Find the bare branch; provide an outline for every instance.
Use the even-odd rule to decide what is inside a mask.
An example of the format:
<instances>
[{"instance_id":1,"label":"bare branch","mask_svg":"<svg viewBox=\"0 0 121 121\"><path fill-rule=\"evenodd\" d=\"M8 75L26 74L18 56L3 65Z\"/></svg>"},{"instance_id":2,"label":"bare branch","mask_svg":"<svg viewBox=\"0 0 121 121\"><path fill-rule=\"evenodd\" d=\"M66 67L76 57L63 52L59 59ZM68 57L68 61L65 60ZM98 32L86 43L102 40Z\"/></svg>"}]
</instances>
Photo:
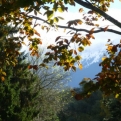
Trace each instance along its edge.
<instances>
[{"instance_id":1,"label":"bare branch","mask_svg":"<svg viewBox=\"0 0 121 121\"><path fill-rule=\"evenodd\" d=\"M59 28L70 29L78 32L81 31L89 33L90 31L91 30L83 29L79 29L72 27L65 26L59 25L55 25ZM31 18L42 21L49 25L50 25L50 23L43 19L35 16L26 16L30 18ZM121 35L121 32L116 30L111 29L107 29L106 32L107 32L111 32L116 34ZM104 30L105 29L100 27L99 30L95 30L93 33L105 32ZM55 26L53 25L52 25L53 27Z\"/></svg>"}]
</instances>

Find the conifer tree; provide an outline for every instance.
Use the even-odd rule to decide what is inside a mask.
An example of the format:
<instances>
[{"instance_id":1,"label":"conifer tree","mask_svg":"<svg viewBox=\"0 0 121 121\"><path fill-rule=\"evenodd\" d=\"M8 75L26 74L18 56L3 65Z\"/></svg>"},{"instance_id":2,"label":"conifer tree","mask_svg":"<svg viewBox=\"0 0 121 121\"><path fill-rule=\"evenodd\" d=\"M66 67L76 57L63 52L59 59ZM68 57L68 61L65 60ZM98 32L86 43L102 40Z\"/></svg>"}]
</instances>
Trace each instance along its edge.
<instances>
[{"instance_id":1,"label":"conifer tree","mask_svg":"<svg viewBox=\"0 0 121 121\"><path fill-rule=\"evenodd\" d=\"M7 76L5 81L0 83L0 117L0 121L29 121L33 120L34 117L36 117L39 111L37 108L38 100L36 99L38 95L39 91L37 90L36 92L35 83L37 81L37 77L31 74L31 72L27 69L28 65L25 61L25 56L23 52L17 59L18 59L18 63L17 65L13 67L14 66L8 66L6 67L7 71Z\"/></svg>"}]
</instances>

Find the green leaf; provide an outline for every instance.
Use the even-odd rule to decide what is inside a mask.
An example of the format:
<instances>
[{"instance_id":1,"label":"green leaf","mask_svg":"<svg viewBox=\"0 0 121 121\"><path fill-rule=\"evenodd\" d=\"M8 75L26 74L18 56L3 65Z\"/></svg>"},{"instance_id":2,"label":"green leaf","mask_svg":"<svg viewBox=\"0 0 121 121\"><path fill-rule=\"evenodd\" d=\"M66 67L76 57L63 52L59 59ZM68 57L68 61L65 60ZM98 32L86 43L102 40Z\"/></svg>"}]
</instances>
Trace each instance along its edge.
<instances>
[{"instance_id":1,"label":"green leaf","mask_svg":"<svg viewBox=\"0 0 121 121\"><path fill-rule=\"evenodd\" d=\"M78 48L78 51L81 52L85 49L81 46L81 47Z\"/></svg>"},{"instance_id":2,"label":"green leaf","mask_svg":"<svg viewBox=\"0 0 121 121\"><path fill-rule=\"evenodd\" d=\"M60 20L56 17L54 19L55 24L56 23Z\"/></svg>"},{"instance_id":3,"label":"green leaf","mask_svg":"<svg viewBox=\"0 0 121 121\"><path fill-rule=\"evenodd\" d=\"M76 60L80 60L81 58L80 54L79 56L78 54L75 58Z\"/></svg>"},{"instance_id":4,"label":"green leaf","mask_svg":"<svg viewBox=\"0 0 121 121\"><path fill-rule=\"evenodd\" d=\"M59 12L63 12L64 11L62 7L59 7L58 10Z\"/></svg>"},{"instance_id":5,"label":"green leaf","mask_svg":"<svg viewBox=\"0 0 121 121\"><path fill-rule=\"evenodd\" d=\"M47 18L50 19L53 17L54 13L53 11L47 11L46 15L47 13Z\"/></svg>"}]
</instances>

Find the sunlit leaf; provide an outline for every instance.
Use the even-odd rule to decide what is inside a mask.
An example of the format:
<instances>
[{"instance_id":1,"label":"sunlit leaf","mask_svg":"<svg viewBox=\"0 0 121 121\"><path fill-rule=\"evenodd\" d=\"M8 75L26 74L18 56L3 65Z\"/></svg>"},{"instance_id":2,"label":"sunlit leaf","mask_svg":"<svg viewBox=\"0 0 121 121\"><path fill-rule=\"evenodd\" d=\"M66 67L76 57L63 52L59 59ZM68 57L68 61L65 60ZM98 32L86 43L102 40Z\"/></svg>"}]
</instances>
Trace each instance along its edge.
<instances>
[{"instance_id":1,"label":"sunlit leaf","mask_svg":"<svg viewBox=\"0 0 121 121\"><path fill-rule=\"evenodd\" d=\"M117 94L116 93L115 98L118 98L119 96L119 94Z\"/></svg>"},{"instance_id":2,"label":"sunlit leaf","mask_svg":"<svg viewBox=\"0 0 121 121\"><path fill-rule=\"evenodd\" d=\"M82 71L83 65L82 64L78 64L79 69L81 69Z\"/></svg>"},{"instance_id":3,"label":"sunlit leaf","mask_svg":"<svg viewBox=\"0 0 121 121\"><path fill-rule=\"evenodd\" d=\"M58 10L59 12L63 12L63 8L61 7L59 7Z\"/></svg>"},{"instance_id":4,"label":"sunlit leaf","mask_svg":"<svg viewBox=\"0 0 121 121\"><path fill-rule=\"evenodd\" d=\"M79 11L80 13L84 11L83 8L80 8Z\"/></svg>"},{"instance_id":5,"label":"sunlit leaf","mask_svg":"<svg viewBox=\"0 0 121 121\"><path fill-rule=\"evenodd\" d=\"M78 51L81 52L85 49L81 46L79 48L78 46Z\"/></svg>"},{"instance_id":6,"label":"sunlit leaf","mask_svg":"<svg viewBox=\"0 0 121 121\"><path fill-rule=\"evenodd\" d=\"M2 75L5 76L6 76L6 72L2 72Z\"/></svg>"},{"instance_id":7,"label":"sunlit leaf","mask_svg":"<svg viewBox=\"0 0 121 121\"><path fill-rule=\"evenodd\" d=\"M107 57L105 55L103 58L102 56L102 61L104 61Z\"/></svg>"},{"instance_id":8,"label":"sunlit leaf","mask_svg":"<svg viewBox=\"0 0 121 121\"><path fill-rule=\"evenodd\" d=\"M78 54L75 58L76 60L80 60L81 58L80 54L79 56Z\"/></svg>"}]
</instances>

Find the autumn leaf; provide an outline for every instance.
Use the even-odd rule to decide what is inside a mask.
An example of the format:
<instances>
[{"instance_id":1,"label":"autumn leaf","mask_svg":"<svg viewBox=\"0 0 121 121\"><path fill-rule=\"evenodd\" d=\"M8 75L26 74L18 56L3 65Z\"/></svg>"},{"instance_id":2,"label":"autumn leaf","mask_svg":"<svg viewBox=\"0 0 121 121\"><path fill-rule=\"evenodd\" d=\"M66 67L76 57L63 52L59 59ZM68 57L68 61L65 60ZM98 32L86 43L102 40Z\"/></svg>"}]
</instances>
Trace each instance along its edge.
<instances>
[{"instance_id":1,"label":"autumn leaf","mask_svg":"<svg viewBox=\"0 0 121 121\"><path fill-rule=\"evenodd\" d=\"M88 11L88 14L93 14L95 12L91 11Z\"/></svg>"},{"instance_id":2,"label":"autumn leaf","mask_svg":"<svg viewBox=\"0 0 121 121\"><path fill-rule=\"evenodd\" d=\"M77 23L81 25L83 22L80 20L76 20Z\"/></svg>"},{"instance_id":3,"label":"autumn leaf","mask_svg":"<svg viewBox=\"0 0 121 121\"><path fill-rule=\"evenodd\" d=\"M105 55L102 59L103 62L107 57Z\"/></svg>"},{"instance_id":4,"label":"autumn leaf","mask_svg":"<svg viewBox=\"0 0 121 121\"><path fill-rule=\"evenodd\" d=\"M39 36L40 38L40 34L36 31L35 30L35 34Z\"/></svg>"},{"instance_id":5,"label":"autumn leaf","mask_svg":"<svg viewBox=\"0 0 121 121\"><path fill-rule=\"evenodd\" d=\"M66 39L63 41L68 44L69 44L68 40Z\"/></svg>"},{"instance_id":6,"label":"autumn leaf","mask_svg":"<svg viewBox=\"0 0 121 121\"><path fill-rule=\"evenodd\" d=\"M64 12L64 9L61 7L59 7L58 10L60 12Z\"/></svg>"},{"instance_id":7,"label":"autumn leaf","mask_svg":"<svg viewBox=\"0 0 121 121\"><path fill-rule=\"evenodd\" d=\"M81 69L82 71L83 65L82 64L78 64L79 69Z\"/></svg>"},{"instance_id":8,"label":"autumn leaf","mask_svg":"<svg viewBox=\"0 0 121 121\"><path fill-rule=\"evenodd\" d=\"M75 58L76 60L80 60L81 58L80 54L79 56L78 54Z\"/></svg>"},{"instance_id":9,"label":"autumn leaf","mask_svg":"<svg viewBox=\"0 0 121 121\"><path fill-rule=\"evenodd\" d=\"M61 36L58 36L55 40L55 42L59 40Z\"/></svg>"},{"instance_id":10,"label":"autumn leaf","mask_svg":"<svg viewBox=\"0 0 121 121\"><path fill-rule=\"evenodd\" d=\"M90 35L93 34L95 28L92 28L89 32Z\"/></svg>"},{"instance_id":11,"label":"autumn leaf","mask_svg":"<svg viewBox=\"0 0 121 121\"><path fill-rule=\"evenodd\" d=\"M84 11L83 8L80 8L79 11L81 13Z\"/></svg>"},{"instance_id":12,"label":"autumn leaf","mask_svg":"<svg viewBox=\"0 0 121 121\"><path fill-rule=\"evenodd\" d=\"M99 27L99 24L95 24L96 27Z\"/></svg>"},{"instance_id":13,"label":"autumn leaf","mask_svg":"<svg viewBox=\"0 0 121 121\"><path fill-rule=\"evenodd\" d=\"M106 30L107 31L109 26L108 26L103 29L105 33Z\"/></svg>"},{"instance_id":14,"label":"autumn leaf","mask_svg":"<svg viewBox=\"0 0 121 121\"><path fill-rule=\"evenodd\" d=\"M2 75L5 76L6 76L6 72L2 72Z\"/></svg>"},{"instance_id":15,"label":"autumn leaf","mask_svg":"<svg viewBox=\"0 0 121 121\"><path fill-rule=\"evenodd\" d=\"M1 81L5 81L5 77L3 76L1 76Z\"/></svg>"},{"instance_id":16,"label":"autumn leaf","mask_svg":"<svg viewBox=\"0 0 121 121\"><path fill-rule=\"evenodd\" d=\"M115 98L118 98L119 96L119 94L117 94L116 93Z\"/></svg>"},{"instance_id":17,"label":"autumn leaf","mask_svg":"<svg viewBox=\"0 0 121 121\"><path fill-rule=\"evenodd\" d=\"M34 66L30 65L29 64L28 69L32 69L33 67Z\"/></svg>"},{"instance_id":18,"label":"autumn leaf","mask_svg":"<svg viewBox=\"0 0 121 121\"><path fill-rule=\"evenodd\" d=\"M79 48L78 46L78 51L81 52L85 49L81 46Z\"/></svg>"},{"instance_id":19,"label":"autumn leaf","mask_svg":"<svg viewBox=\"0 0 121 121\"><path fill-rule=\"evenodd\" d=\"M42 41L40 39L39 44L42 44Z\"/></svg>"},{"instance_id":20,"label":"autumn leaf","mask_svg":"<svg viewBox=\"0 0 121 121\"><path fill-rule=\"evenodd\" d=\"M38 66L37 65L33 65L33 69L38 70Z\"/></svg>"},{"instance_id":21,"label":"autumn leaf","mask_svg":"<svg viewBox=\"0 0 121 121\"><path fill-rule=\"evenodd\" d=\"M80 95L82 94L77 94L73 97L77 100L82 100L84 98Z\"/></svg>"},{"instance_id":22,"label":"autumn leaf","mask_svg":"<svg viewBox=\"0 0 121 121\"><path fill-rule=\"evenodd\" d=\"M74 54L77 55L76 49L75 51L74 49Z\"/></svg>"}]
</instances>

